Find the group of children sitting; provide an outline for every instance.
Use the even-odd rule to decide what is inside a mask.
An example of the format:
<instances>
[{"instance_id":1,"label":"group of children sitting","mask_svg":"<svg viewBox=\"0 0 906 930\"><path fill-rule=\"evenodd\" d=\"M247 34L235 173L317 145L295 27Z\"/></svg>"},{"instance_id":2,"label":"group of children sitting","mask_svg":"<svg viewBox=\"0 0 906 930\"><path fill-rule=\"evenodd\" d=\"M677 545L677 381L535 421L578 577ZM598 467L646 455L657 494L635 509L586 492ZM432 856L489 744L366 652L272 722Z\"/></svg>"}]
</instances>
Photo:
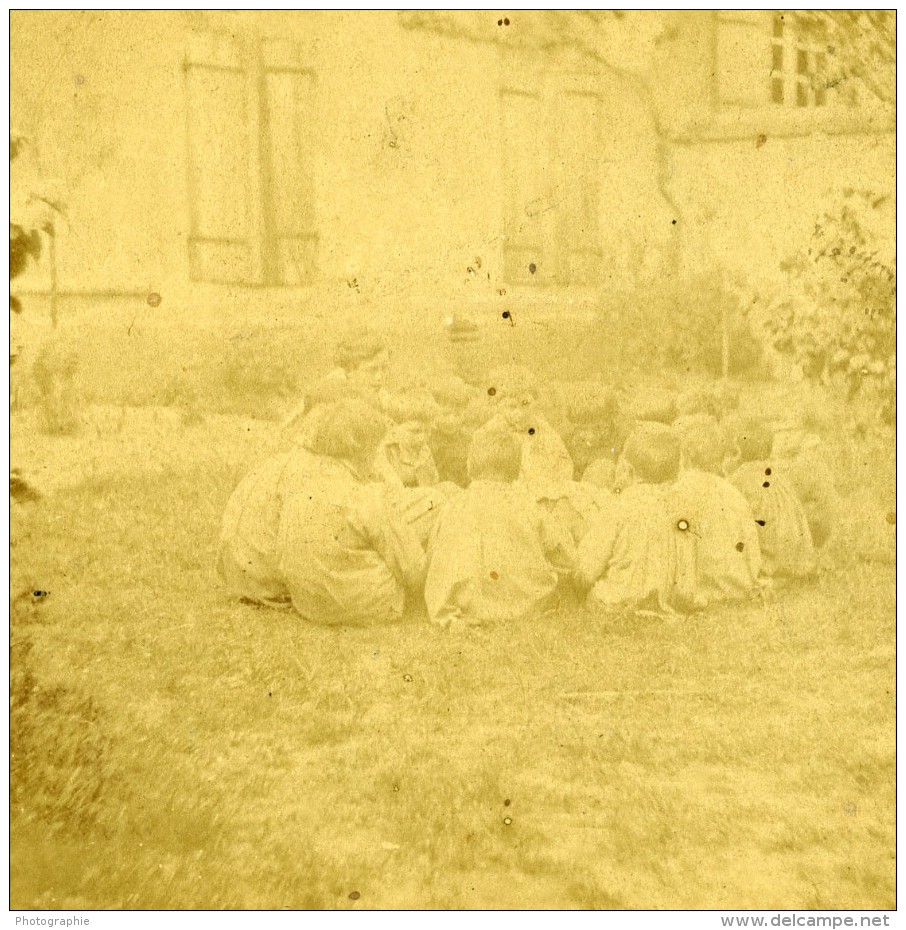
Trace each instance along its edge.
<instances>
[{"instance_id":1,"label":"group of children sitting","mask_svg":"<svg viewBox=\"0 0 906 930\"><path fill-rule=\"evenodd\" d=\"M430 386L390 393L385 388L386 348L371 336L341 347L341 363L287 420L288 448L250 472L231 497L225 514L218 557L219 574L236 595L259 604L290 607L312 622L364 625L400 620L408 607L423 608L432 622L453 627L509 621L542 613L578 596L600 611L684 613L751 597L757 590L812 575L817 551L829 538L834 506L833 478L807 461L806 448L782 447L766 422L728 415L712 395L688 396L664 409L626 411L613 391L596 382L569 385L558 402L543 406L537 384L529 371L511 366L489 373L486 385L471 385L450 375Z\"/></svg>"}]
</instances>

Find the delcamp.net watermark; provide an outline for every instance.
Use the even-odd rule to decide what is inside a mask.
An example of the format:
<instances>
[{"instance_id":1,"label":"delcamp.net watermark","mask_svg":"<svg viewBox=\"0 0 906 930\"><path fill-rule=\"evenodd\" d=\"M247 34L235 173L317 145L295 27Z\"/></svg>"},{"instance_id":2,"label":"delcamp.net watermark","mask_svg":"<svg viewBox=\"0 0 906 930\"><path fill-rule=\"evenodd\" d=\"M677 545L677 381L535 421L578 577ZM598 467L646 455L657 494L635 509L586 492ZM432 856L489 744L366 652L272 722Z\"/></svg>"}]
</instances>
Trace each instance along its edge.
<instances>
[{"instance_id":1,"label":"delcamp.net watermark","mask_svg":"<svg viewBox=\"0 0 906 930\"><path fill-rule=\"evenodd\" d=\"M858 916L782 914L778 913L770 917L763 915L738 915L721 917L722 927L807 927L830 928L834 930L844 927L889 927L889 914L879 915L862 915Z\"/></svg>"}]
</instances>

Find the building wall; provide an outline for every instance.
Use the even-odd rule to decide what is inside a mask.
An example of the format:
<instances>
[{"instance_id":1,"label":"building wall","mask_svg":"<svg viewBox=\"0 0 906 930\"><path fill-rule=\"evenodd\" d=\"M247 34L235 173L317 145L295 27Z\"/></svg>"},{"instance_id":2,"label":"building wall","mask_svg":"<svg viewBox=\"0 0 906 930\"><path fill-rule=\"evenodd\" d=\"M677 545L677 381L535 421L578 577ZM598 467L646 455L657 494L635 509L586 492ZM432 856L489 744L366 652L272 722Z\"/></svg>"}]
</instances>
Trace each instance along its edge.
<instances>
[{"instance_id":1,"label":"building wall","mask_svg":"<svg viewBox=\"0 0 906 930\"><path fill-rule=\"evenodd\" d=\"M892 187L893 135L880 132L837 135L797 114L722 105L714 69L727 66L712 13L666 15L650 44L652 57L597 67L566 50L526 50L520 31L544 26L539 14L513 14L512 30L501 32L494 14L472 13L463 31L408 27L397 13L178 12L108 13L16 13L11 18L13 124L34 139L33 155L14 166L14 184L29 173L60 180L68 200L68 217L58 231L59 285L62 291L160 293L169 309L220 314L248 305L287 308L322 298L355 309L361 301L418 312L507 296L550 299L556 306L663 272L674 243L691 266L725 262L768 275L794 242L802 242L829 189ZM255 49L292 47L304 77L296 168L304 178L305 195L274 207L316 234L306 286L268 287L259 245L248 276L220 255L224 274L253 279L224 285L193 281L189 237L199 222L241 227L251 242L261 242L261 150L253 73L237 78L206 72L205 97L189 99L186 64L198 37L215 34L240 57ZM199 189L193 158L211 166L221 179ZM47 286L47 261L23 283L37 289ZM244 134L246 148L237 163L227 144ZM241 183L223 183L231 171L243 174ZM736 23L733 42L750 27Z\"/></svg>"}]
</instances>

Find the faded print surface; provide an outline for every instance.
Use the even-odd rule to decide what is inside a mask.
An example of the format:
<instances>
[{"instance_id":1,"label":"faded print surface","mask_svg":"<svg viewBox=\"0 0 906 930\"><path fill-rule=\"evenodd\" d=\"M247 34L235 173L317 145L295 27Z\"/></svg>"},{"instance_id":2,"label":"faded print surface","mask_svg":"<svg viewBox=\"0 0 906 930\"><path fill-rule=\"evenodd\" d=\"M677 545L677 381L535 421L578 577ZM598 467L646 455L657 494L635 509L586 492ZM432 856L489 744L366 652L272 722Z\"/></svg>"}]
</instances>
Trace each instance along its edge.
<instances>
[{"instance_id":1,"label":"faded print surface","mask_svg":"<svg viewBox=\"0 0 906 930\"><path fill-rule=\"evenodd\" d=\"M11 17L12 885L13 908L894 908L895 766L895 22L884 12L171 12L14 12Z\"/></svg>"}]
</instances>

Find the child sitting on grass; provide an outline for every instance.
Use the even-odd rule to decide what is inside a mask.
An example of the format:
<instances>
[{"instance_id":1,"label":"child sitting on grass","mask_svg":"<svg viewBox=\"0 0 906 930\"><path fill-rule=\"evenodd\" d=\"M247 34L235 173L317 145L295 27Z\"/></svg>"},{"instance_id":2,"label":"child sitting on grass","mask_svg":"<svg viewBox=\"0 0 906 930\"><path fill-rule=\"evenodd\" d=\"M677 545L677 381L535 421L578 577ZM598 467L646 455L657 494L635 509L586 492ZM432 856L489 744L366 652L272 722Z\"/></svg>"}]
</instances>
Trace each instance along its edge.
<instances>
[{"instance_id":1,"label":"child sitting on grass","mask_svg":"<svg viewBox=\"0 0 906 930\"><path fill-rule=\"evenodd\" d=\"M521 448L521 464L517 481L527 485L548 485L560 481L571 481L574 476L573 462L561 438L542 412L538 402L538 385L531 373L522 366L503 366L489 373L488 395L495 413L478 433L508 431L517 439Z\"/></svg>"},{"instance_id":2,"label":"child sitting on grass","mask_svg":"<svg viewBox=\"0 0 906 930\"><path fill-rule=\"evenodd\" d=\"M376 448L385 430L382 416L361 401L347 401L335 404L323 422L311 449L317 456L318 468L285 492L277 540L278 568L297 612L307 620L326 624L368 626L398 621L402 616L408 596L418 591L424 580L425 554L414 531L388 503L383 483L369 481Z\"/></svg>"},{"instance_id":3,"label":"child sitting on grass","mask_svg":"<svg viewBox=\"0 0 906 930\"><path fill-rule=\"evenodd\" d=\"M428 386L440 409L439 415L432 424L429 441L441 481L451 482L461 487L466 487L468 483L467 459L473 434L490 416L486 395L480 396L477 390L456 375L441 376Z\"/></svg>"},{"instance_id":4,"label":"child sitting on grass","mask_svg":"<svg viewBox=\"0 0 906 930\"><path fill-rule=\"evenodd\" d=\"M283 434L295 444L306 445L318 429L323 406L343 399L360 399L378 408L384 396L389 363L389 352L386 342L382 336L367 329L358 329L338 344L334 353L335 368L307 389L302 400L285 419L282 425Z\"/></svg>"},{"instance_id":5,"label":"child sitting on grass","mask_svg":"<svg viewBox=\"0 0 906 930\"><path fill-rule=\"evenodd\" d=\"M571 428L567 440L567 447L574 462L576 475L581 476L581 480L607 490L612 488L616 460L628 433L629 422L621 412L615 392L603 385L593 382L572 384L567 403L567 413Z\"/></svg>"},{"instance_id":6,"label":"child sitting on grass","mask_svg":"<svg viewBox=\"0 0 906 930\"><path fill-rule=\"evenodd\" d=\"M818 431L820 424L819 418L807 410L803 416L786 421L776 431L772 451L772 458L781 474L791 483L805 511L815 548L824 548L830 541L837 522L839 502L834 473L828 462L827 450Z\"/></svg>"},{"instance_id":7,"label":"child sitting on grass","mask_svg":"<svg viewBox=\"0 0 906 930\"><path fill-rule=\"evenodd\" d=\"M733 473L729 479L748 501L757 526L762 560L761 572L767 579L786 580L808 577L815 569L815 551L806 513L792 485L778 470L776 462L772 464L771 454L773 439L772 431L762 423L751 421L741 424L736 442L742 464Z\"/></svg>"},{"instance_id":8,"label":"child sitting on grass","mask_svg":"<svg viewBox=\"0 0 906 930\"><path fill-rule=\"evenodd\" d=\"M761 564L757 526L748 502L736 488L720 475L725 452L723 431L713 416L699 414L678 418L673 427L680 437L683 469L671 492L671 506L675 524L685 521L693 556L691 606L703 608L715 603L746 598L755 590Z\"/></svg>"},{"instance_id":9,"label":"child sitting on grass","mask_svg":"<svg viewBox=\"0 0 906 930\"><path fill-rule=\"evenodd\" d=\"M677 540L690 528L672 520L670 487L677 477L680 463L680 446L671 428L655 423L647 423L638 427L627 440L617 467L616 483L621 490L593 521L578 549L579 582L588 592L588 606L615 609L671 611L683 601L678 596Z\"/></svg>"},{"instance_id":10,"label":"child sitting on grass","mask_svg":"<svg viewBox=\"0 0 906 930\"><path fill-rule=\"evenodd\" d=\"M525 491L513 484L520 472L521 453L518 439L507 430L477 432L470 450L468 463L470 487L448 500L440 516L430 545L425 597L430 619L441 626L465 626L514 620L538 614L554 605L560 576L573 572L575 552L570 535L548 521Z\"/></svg>"},{"instance_id":11,"label":"child sitting on grass","mask_svg":"<svg viewBox=\"0 0 906 930\"><path fill-rule=\"evenodd\" d=\"M393 423L379 446L375 461L375 472L382 481L409 488L434 486L439 482L438 471L428 441L430 426L439 417L440 409L430 394L426 390L413 389L405 392L389 396L384 403L384 411Z\"/></svg>"}]
</instances>

